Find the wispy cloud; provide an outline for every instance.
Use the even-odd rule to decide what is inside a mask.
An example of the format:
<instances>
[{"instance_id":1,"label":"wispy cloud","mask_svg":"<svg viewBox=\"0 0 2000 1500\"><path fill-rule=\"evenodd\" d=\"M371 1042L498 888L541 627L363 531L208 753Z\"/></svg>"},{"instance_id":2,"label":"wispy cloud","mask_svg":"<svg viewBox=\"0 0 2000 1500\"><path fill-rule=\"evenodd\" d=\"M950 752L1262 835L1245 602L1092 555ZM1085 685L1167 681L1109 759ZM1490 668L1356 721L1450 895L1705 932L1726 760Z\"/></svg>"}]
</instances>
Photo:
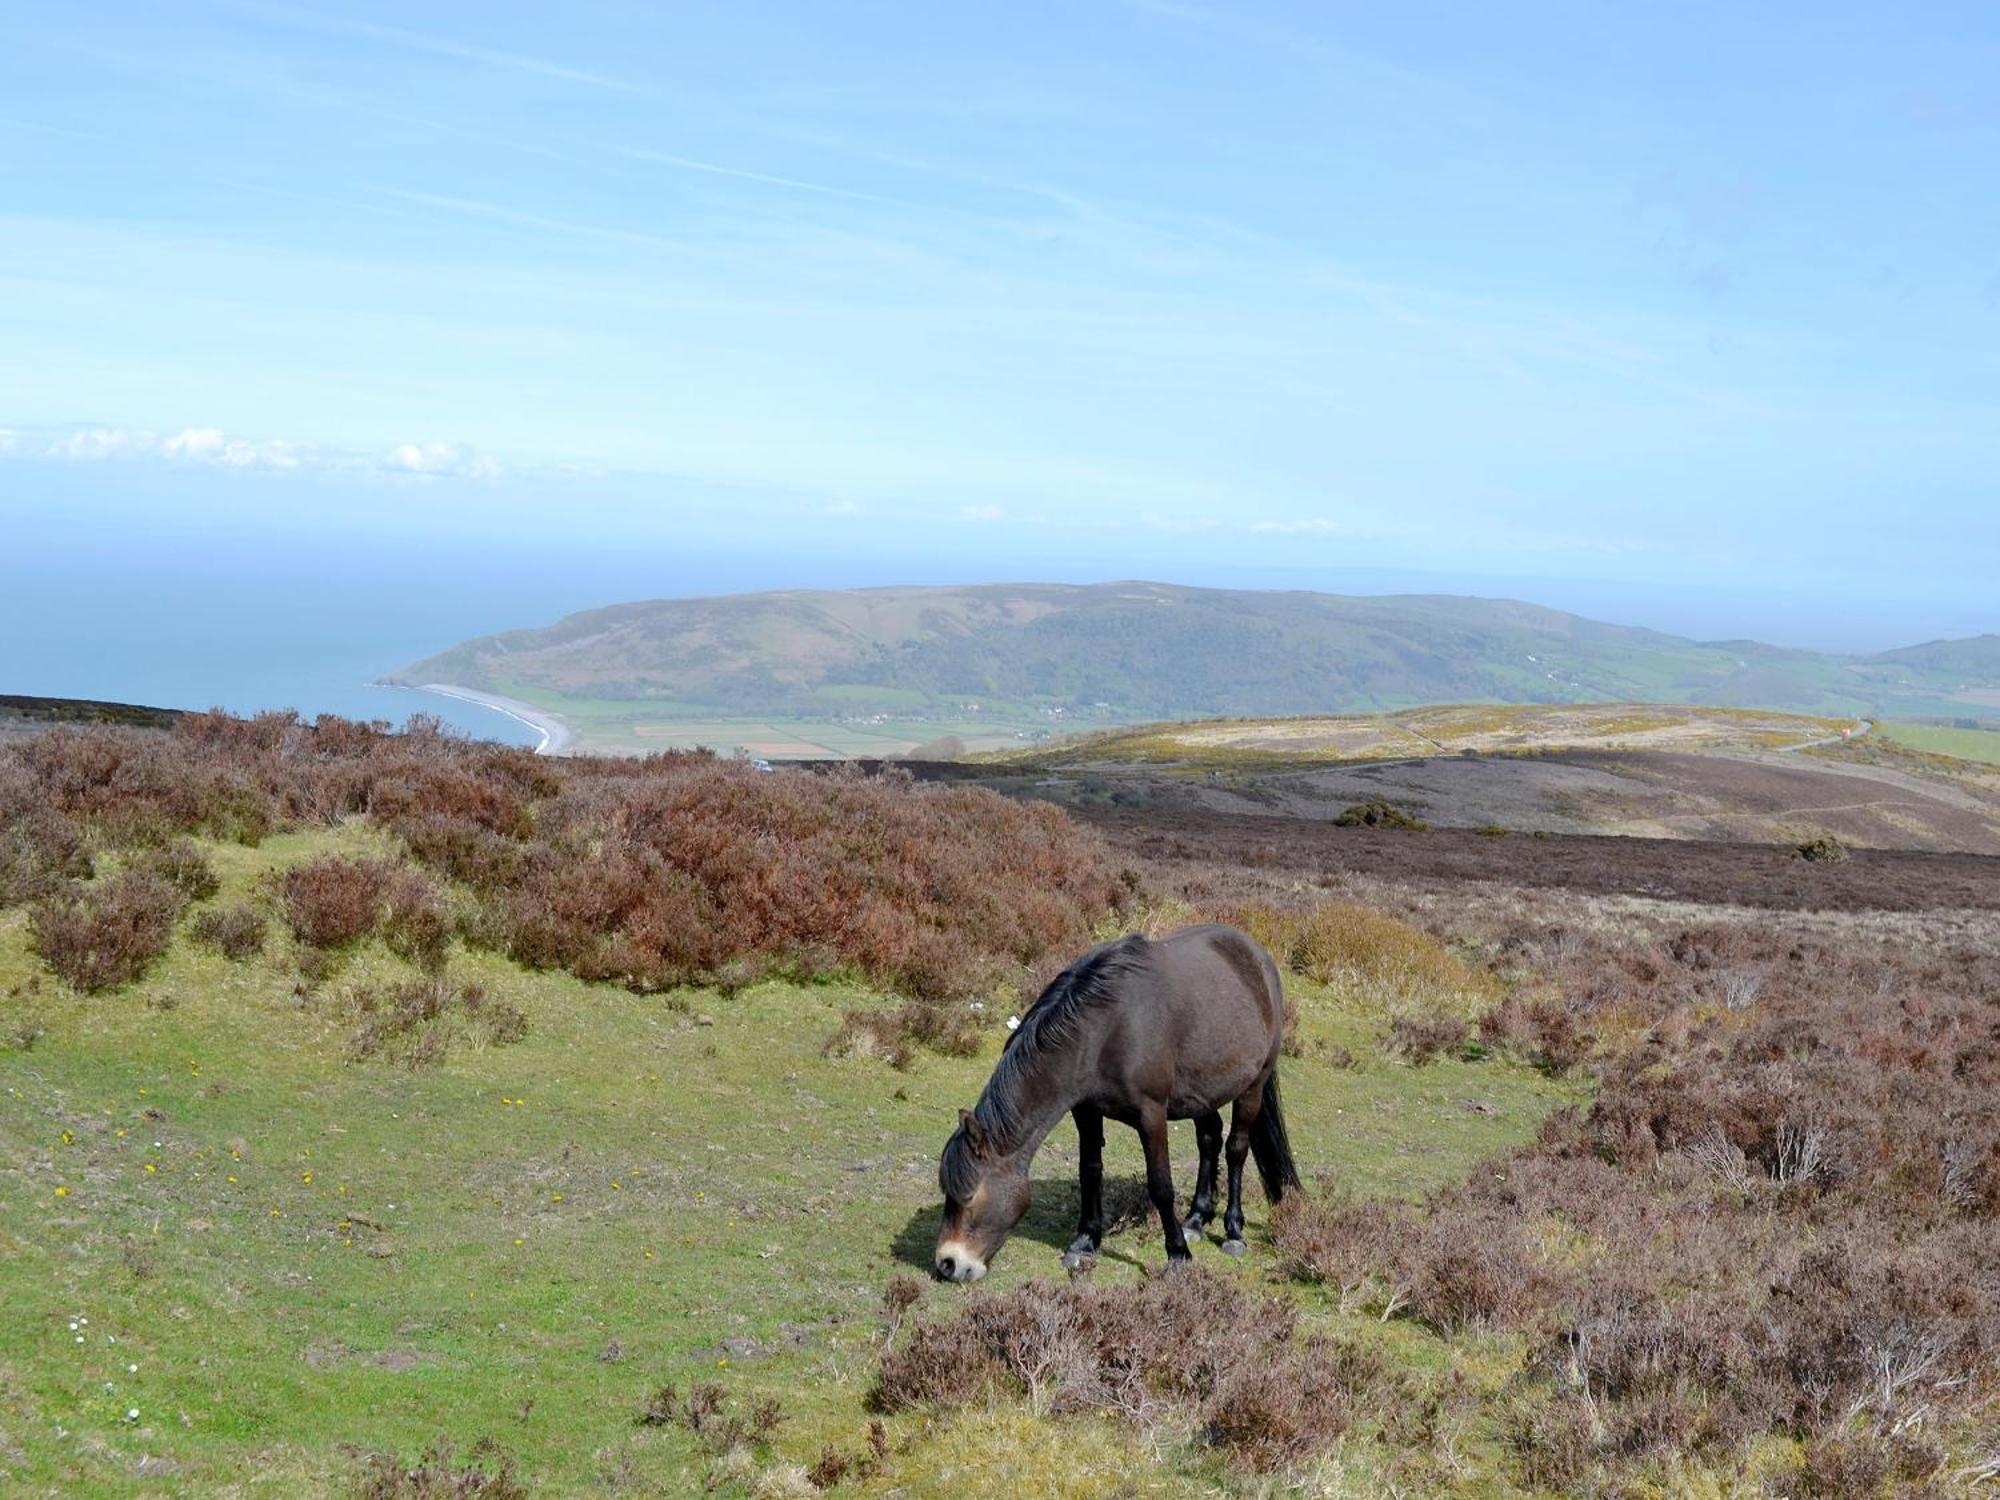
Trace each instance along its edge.
<instances>
[{"instance_id":1,"label":"wispy cloud","mask_svg":"<svg viewBox=\"0 0 2000 1500\"><path fill-rule=\"evenodd\" d=\"M870 203L893 205L897 200L873 193L695 159L645 148L615 147L618 154L642 162L673 167L685 171L719 176L788 189Z\"/></svg>"},{"instance_id":2,"label":"wispy cloud","mask_svg":"<svg viewBox=\"0 0 2000 1500\"><path fill-rule=\"evenodd\" d=\"M233 8L242 14L327 35L373 42L386 47L479 64L490 68L521 73L586 88L636 96L653 96L657 90L625 79L547 59L462 42L452 39L320 13L287 5L241 0Z\"/></svg>"},{"instance_id":3,"label":"wispy cloud","mask_svg":"<svg viewBox=\"0 0 2000 1500\"><path fill-rule=\"evenodd\" d=\"M976 523L994 523L1007 519L1007 513L1003 508L995 505L979 504L977 505L964 505L959 508L958 514L959 520Z\"/></svg>"},{"instance_id":4,"label":"wispy cloud","mask_svg":"<svg viewBox=\"0 0 2000 1500\"><path fill-rule=\"evenodd\" d=\"M368 190L391 199L436 210L508 224L517 227L569 237L602 240L661 249L680 250L685 248L674 241L660 236L579 221L533 214L483 200L375 185Z\"/></svg>"},{"instance_id":5,"label":"wispy cloud","mask_svg":"<svg viewBox=\"0 0 2000 1500\"><path fill-rule=\"evenodd\" d=\"M0 429L0 457L66 462L147 462L265 472L311 471L384 476L448 477L487 480L499 478L504 471L496 460L465 445L441 442L401 443L382 453L274 438L245 438L214 428L186 428L169 434L142 428L85 425L51 429Z\"/></svg>"}]
</instances>

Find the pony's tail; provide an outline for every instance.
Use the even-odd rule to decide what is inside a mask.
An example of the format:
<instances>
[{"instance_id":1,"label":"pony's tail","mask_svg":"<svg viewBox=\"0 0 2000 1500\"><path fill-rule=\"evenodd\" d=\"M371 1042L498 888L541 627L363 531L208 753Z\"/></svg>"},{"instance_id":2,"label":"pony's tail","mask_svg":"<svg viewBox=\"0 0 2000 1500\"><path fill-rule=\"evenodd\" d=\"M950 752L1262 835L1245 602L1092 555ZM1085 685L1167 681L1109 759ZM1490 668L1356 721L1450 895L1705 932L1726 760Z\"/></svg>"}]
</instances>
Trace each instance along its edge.
<instances>
[{"instance_id":1,"label":"pony's tail","mask_svg":"<svg viewBox=\"0 0 2000 1500\"><path fill-rule=\"evenodd\" d=\"M1281 1107L1277 1072L1274 1066L1264 1086L1260 1111L1250 1133L1250 1146L1267 1199L1274 1205L1281 1200L1286 1189L1303 1190L1292 1154Z\"/></svg>"}]
</instances>

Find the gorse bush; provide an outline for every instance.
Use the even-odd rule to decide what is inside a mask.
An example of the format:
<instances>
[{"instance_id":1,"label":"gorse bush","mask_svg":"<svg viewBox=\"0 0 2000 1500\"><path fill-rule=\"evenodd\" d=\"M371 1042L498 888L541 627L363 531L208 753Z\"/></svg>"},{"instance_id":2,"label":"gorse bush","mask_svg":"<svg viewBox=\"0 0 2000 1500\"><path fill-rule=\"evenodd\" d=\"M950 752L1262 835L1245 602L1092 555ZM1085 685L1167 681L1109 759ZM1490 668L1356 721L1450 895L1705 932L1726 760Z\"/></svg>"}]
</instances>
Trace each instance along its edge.
<instances>
[{"instance_id":1,"label":"gorse bush","mask_svg":"<svg viewBox=\"0 0 2000 1500\"><path fill-rule=\"evenodd\" d=\"M137 979L168 946L185 900L179 891L158 876L143 870L130 870L89 887L72 887L36 906L29 915L30 946L57 974L79 990L99 991Z\"/></svg>"},{"instance_id":2,"label":"gorse bush","mask_svg":"<svg viewBox=\"0 0 2000 1500\"><path fill-rule=\"evenodd\" d=\"M1222 908L1217 915L1259 939L1280 966L1320 983L1348 987L1386 1008L1460 1012L1481 1007L1500 993L1490 977L1460 960L1439 940L1386 912L1353 902L1327 902L1296 910L1261 904Z\"/></svg>"}]
</instances>

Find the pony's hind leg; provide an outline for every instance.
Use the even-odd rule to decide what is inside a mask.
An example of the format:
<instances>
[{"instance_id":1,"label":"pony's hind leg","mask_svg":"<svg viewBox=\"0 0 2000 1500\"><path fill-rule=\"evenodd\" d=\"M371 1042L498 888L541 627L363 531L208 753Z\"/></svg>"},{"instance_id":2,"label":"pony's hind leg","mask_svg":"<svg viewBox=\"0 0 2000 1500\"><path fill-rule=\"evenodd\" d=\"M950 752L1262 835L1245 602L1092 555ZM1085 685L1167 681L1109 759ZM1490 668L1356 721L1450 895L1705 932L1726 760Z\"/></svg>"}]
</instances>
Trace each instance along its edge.
<instances>
[{"instance_id":1,"label":"pony's hind leg","mask_svg":"<svg viewBox=\"0 0 2000 1500\"><path fill-rule=\"evenodd\" d=\"M1064 1266L1073 1270L1099 1251L1103 1232L1102 1173L1103 1122L1100 1112L1092 1108L1079 1106L1072 1112L1079 1139L1079 1216L1077 1234L1062 1257Z\"/></svg>"},{"instance_id":2,"label":"pony's hind leg","mask_svg":"<svg viewBox=\"0 0 2000 1500\"><path fill-rule=\"evenodd\" d=\"M1171 1263L1192 1259L1175 1207L1165 1103L1150 1103L1141 1107L1137 1124L1145 1159L1148 1196L1160 1218L1168 1258Z\"/></svg>"},{"instance_id":3,"label":"pony's hind leg","mask_svg":"<svg viewBox=\"0 0 2000 1500\"><path fill-rule=\"evenodd\" d=\"M1194 1117L1199 1149L1199 1164L1197 1181L1189 1212L1183 1224L1184 1234L1191 1238L1201 1238L1214 1215L1218 1165L1223 1143L1223 1123L1219 1112L1211 1111Z\"/></svg>"},{"instance_id":4,"label":"pony's hind leg","mask_svg":"<svg viewBox=\"0 0 2000 1500\"><path fill-rule=\"evenodd\" d=\"M1257 1086L1235 1101L1225 1149L1227 1165L1227 1202L1223 1222L1225 1239L1222 1248L1229 1255L1242 1255L1248 1250L1243 1238L1244 1220L1242 1198L1244 1169L1249 1152L1252 1129L1261 1113L1263 1096L1263 1085L1261 1079Z\"/></svg>"}]
</instances>

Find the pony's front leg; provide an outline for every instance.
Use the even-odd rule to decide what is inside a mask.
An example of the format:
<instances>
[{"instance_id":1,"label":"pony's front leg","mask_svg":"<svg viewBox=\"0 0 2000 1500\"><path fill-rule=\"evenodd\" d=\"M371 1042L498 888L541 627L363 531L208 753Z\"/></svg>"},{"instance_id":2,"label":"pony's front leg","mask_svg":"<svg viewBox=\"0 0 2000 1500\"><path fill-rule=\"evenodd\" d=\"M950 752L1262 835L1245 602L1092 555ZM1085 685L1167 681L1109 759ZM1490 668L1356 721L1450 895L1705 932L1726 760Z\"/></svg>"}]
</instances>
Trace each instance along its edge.
<instances>
[{"instance_id":1,"label":"pony's front leg","mask_svg":"<svg viewBox=\"0 0 2000 1500\"><path fill-rule=\"evenodd\" d=\"M1195 1117L1199 1154L1199 1166L1196 1186L1189 1212L1183 1224L1184 1235L1196 1238L1204 1235L1208 1224L1214 1215L1218 1164L1223 1142L1223 1126L1219 1112L1212 1111Z\"/></svg>"},{"instance_id":2,"label":"pony's front leg","mask_svg":"<svg viewBox=\"0 0 2000 1500\"><path fill-rule=\"evenodd\" d=\"M1145 1158L1148 1195L1161 1220L1167 1256L1170 1262L1188 1261L1191 1257L1175 1207L1165 1103L1142 1105L1137 1125Z\"/></svg>"},{"instance_id":3,"label":"pony's front leg","mask_svg":"<svg viewBox=\"0 0 2000 1500\"><path fill-rule=\"evenodd\" d=\"M1079 1215L1077 1235L1061 1258L1065 1267L1074 1270L1099 1251L1103 1232L1102 1175L1103 1120L1098 1110L1079 1105L1072 1112L1079 1138Z\"/></svg>"}]
</instances>

